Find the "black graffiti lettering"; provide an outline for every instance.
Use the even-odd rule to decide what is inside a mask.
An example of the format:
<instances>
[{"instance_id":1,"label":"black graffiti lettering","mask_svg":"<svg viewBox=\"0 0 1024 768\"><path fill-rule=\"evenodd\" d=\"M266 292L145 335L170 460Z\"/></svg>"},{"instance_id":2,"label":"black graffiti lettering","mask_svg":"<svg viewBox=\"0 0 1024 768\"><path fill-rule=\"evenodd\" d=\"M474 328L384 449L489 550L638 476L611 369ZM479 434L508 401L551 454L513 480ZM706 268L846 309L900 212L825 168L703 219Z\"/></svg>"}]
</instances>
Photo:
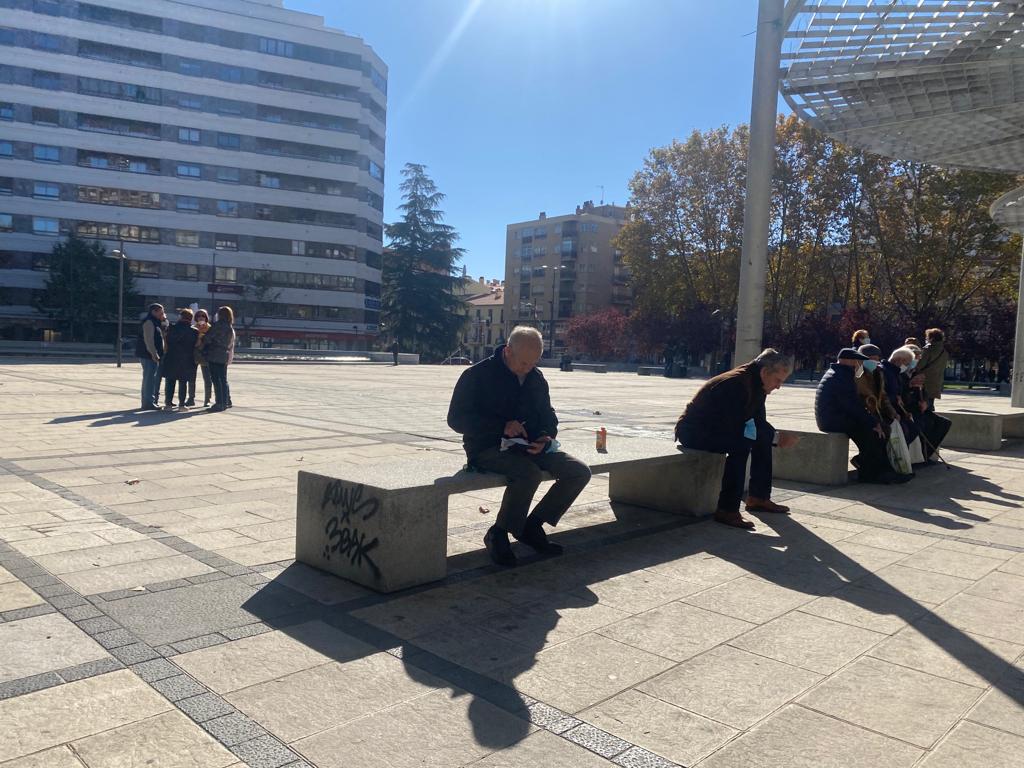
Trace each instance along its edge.
<instances>
[{"instance_id":1,"label":"black graffiti lettering","mask_svg":"<svg viewBox=\"0 0 1024 768\"><path fill-rule=\"evenodd\" d=\"M333 480L325 487L320 509L325 509L328 504L340 509L340 525L348 524L354 518L361 517L362 521L367 521L379 511L380 500L374 497L363 499L366 486L360 485L353 486L345 484L342 480Z\"/></svg>"},{"instance_id":2,"label":"black graffiti lettering","mask_svg":"<svg viewBox=\"0 0 1024 768\"><path fill-rule=\"evenodd\" d=\"M381 572L370 554L380 543L378 537L367 542L367 534L355 528L343 525L343 519L340 515L329 519L325 526L325 532L327 539L323 552L325 559L330 560L333 553L337 553L343 558L347 558L352 565L369 568L373 573L375 577L380 578Z\"/></svg>"}]
</instances>

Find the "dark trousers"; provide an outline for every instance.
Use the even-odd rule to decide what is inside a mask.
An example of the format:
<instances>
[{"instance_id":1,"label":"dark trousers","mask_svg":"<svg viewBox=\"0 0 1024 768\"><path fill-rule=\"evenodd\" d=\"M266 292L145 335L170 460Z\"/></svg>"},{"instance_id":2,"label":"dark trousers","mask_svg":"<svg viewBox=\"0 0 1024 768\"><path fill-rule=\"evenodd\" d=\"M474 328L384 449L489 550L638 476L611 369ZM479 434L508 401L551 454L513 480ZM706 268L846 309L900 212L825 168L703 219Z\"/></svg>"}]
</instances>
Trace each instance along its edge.
<instances>
[{"instance_id":1,"label":"dark trousers","mask_svg":"<svg viewBox=\"0 0 1024 768\"><path fill-rule=\"evenodd\" d=\"M746 439L743 435L725 435L718 433L705 433L688 430L684 427L681 431L681 443L684 448L727 454L718 504L719 511L738 512L743 495L748 459L750 460L750 472L749 495L763 499L770 499L772 484L772 430L758 429L757 440Z\"/></svg>"},{"instance_id":2,"label":"dark trousers","mask_svg":"<svg viewBox=\"0 0 1024 768\"><path fill-rule=\"evenodd\" d=\"M179 405L184 405L187 397L188 379L183 378L179 379L165 378L165 403L168 407L172 405L176 387L178 392Z\"/></svg>"},{"instance_id":3,"label":"dark trousers","mask_svg":"<svg viewBox=\"0 0 1024 768\"><path fill-rule=\"evenodd\" d=\"M889 461L886 446L886 439L879 437L874 430L859 426L849 425L845 433L857 444L859 455L857 459L858 466L858 474L861 479L868 479L875 478L884 473L894 471Z\"/></svg>"},{"instance_id":4,"label":"dark trousers","mask_svg":"<svg viewBox=\"0 0 1024 768\"><path fill-rule=\"evenodd\" d=\"M930 458L941 445L952 425L950 420L937 414L934 409L934 400L930 400L926 411L922 413L916 413L914 419L916 424L927 442L922 443L923 453L926 459Z\"/></svg>"},{"instance_id":5,"label":"dark trousers","mask_svg":"<svg viewBox=\"0 0 1024 768\"><path fill-rule=\"evenodd\" d=\"M197 373L201 370L204 384L204 403L208 403L211 399L212 381L208 365L199 365L197 371L193 371L192 375L188 383L188 401L194 402L196 393Z\"/></svg>"},{"instance_id":6,"label":"dark trousers","mask_svg":"<svg viewBox=\"0 0 1024 768\"><path fill-rule=\"evenodd\" d=\"M481 469L505 475L508 481L496 522L497 526L517 537L521 536L533 497L542 480L542 472L547 471L557 480L534 509L531 518L554 526L591 479L591 471L586 464L562 452L544 453L535 456L511 451L502 452L497 448L490 448L473 458L472 464Z\"/></svg>"},{"instance_id":7,"label":"dark trousers","mask_svg":"<svg viewBox=\"0 0 1024 768\"><path fill-rule=\"evenodd\" d=\"M227 378L227 364L215 363L211 362L208 365L215 395L215 404L225 407L231 403L230 389Z\"/></svg>"}]
</instances>

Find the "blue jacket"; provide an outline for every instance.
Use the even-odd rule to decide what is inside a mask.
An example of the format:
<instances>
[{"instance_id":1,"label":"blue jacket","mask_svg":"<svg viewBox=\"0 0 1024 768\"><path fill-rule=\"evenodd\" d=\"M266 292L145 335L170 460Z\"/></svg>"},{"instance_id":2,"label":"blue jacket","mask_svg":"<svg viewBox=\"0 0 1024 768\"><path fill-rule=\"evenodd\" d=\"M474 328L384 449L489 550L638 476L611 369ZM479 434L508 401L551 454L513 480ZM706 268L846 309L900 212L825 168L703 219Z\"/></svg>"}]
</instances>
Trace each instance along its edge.
<instances>
[{"instance_id":1,"label":"blue jacket","mask_svg":"<svg viewBox=\"0 0 1024 768\"><path fill-rule=\"evenodd\" d=\"M824 432L847 433L859 429L874 429L878 424L877 419L866 411L857 393L855 374L854 368L833 362L820 381L815 395L815 416L818 428Z\"/></svg>"}]
</instances>

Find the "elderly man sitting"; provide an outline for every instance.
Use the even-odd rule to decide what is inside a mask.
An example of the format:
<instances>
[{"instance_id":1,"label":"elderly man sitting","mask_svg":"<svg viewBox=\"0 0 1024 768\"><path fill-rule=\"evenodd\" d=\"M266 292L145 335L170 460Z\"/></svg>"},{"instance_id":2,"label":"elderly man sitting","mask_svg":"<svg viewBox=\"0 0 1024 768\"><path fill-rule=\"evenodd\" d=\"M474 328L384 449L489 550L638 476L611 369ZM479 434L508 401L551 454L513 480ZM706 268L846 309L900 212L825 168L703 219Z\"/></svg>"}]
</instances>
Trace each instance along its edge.
<instances>
[{"instance_id":1,"label":"elderly man sitting","mask_svg":"<svg viewBox=\"0 0 1024 768\"><path fill-rule=\"evenodd\" d=\"M774 349L766 349L754 360L710 379L698 391L677 422L674 434L682 447L727 454L715 520L725 525L752 530L755 525L741 515L739 509L742 498L748 457L751 465L749 492L746 501L746 510L786 514L789 508L770 501L772 482L772 446L787 448L799 442L799 436L779 432L766 421L766 396L780 387L792 370L790 359Z\"/></svg>"},{"instance_id":2,"label":"elderly man sitting","mask_svg":"<svg viewBox=\"0 0 1024 768\"><path fill-rule=\"evenodd\" d=\"M886 450L886 434L879 416L870 413L858 396L857 381L864 373L863 363L869 358L856 349L841 349L836 362L832 364L820 381L815 395L815 417L818 428L824 432L847 434L857 445L860 454L853 461L860 482L870 482L887 484L908 481L913 475L898 475L891 469Z\"/></svg>"}]
</instances>

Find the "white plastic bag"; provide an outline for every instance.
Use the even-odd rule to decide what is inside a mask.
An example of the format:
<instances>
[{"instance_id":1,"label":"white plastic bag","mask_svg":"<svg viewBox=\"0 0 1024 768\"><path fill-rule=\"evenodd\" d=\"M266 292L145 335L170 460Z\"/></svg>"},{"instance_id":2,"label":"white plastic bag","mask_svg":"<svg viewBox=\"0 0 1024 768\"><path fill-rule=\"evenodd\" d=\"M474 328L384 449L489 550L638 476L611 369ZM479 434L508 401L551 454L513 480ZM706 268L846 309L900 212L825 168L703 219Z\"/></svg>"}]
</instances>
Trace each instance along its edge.
<instances>
[{"instance_id":1,"label":"white plastic bag","mask_svg":"<svg viewBox=\"0 0 1024 768\"><path fill-rule=\"evenodd\" d=\"M909 449L911 464L914 465L925 462L925 458L922 449L920 437L916 437L909 445Z\"/></svg>"},{"instance_id":2,"label":"white plastic bag","mask_svg":"<svg viewBox=\"0 0 1024 768\"><path fill-rule=\"evenodd\" d=\"M887 452L890 463L894 471L899 474L910 474L913 472L910 452L903 433L902 429L898 424L894 424L887 444Z\"/></svg>"}]
</instances>

